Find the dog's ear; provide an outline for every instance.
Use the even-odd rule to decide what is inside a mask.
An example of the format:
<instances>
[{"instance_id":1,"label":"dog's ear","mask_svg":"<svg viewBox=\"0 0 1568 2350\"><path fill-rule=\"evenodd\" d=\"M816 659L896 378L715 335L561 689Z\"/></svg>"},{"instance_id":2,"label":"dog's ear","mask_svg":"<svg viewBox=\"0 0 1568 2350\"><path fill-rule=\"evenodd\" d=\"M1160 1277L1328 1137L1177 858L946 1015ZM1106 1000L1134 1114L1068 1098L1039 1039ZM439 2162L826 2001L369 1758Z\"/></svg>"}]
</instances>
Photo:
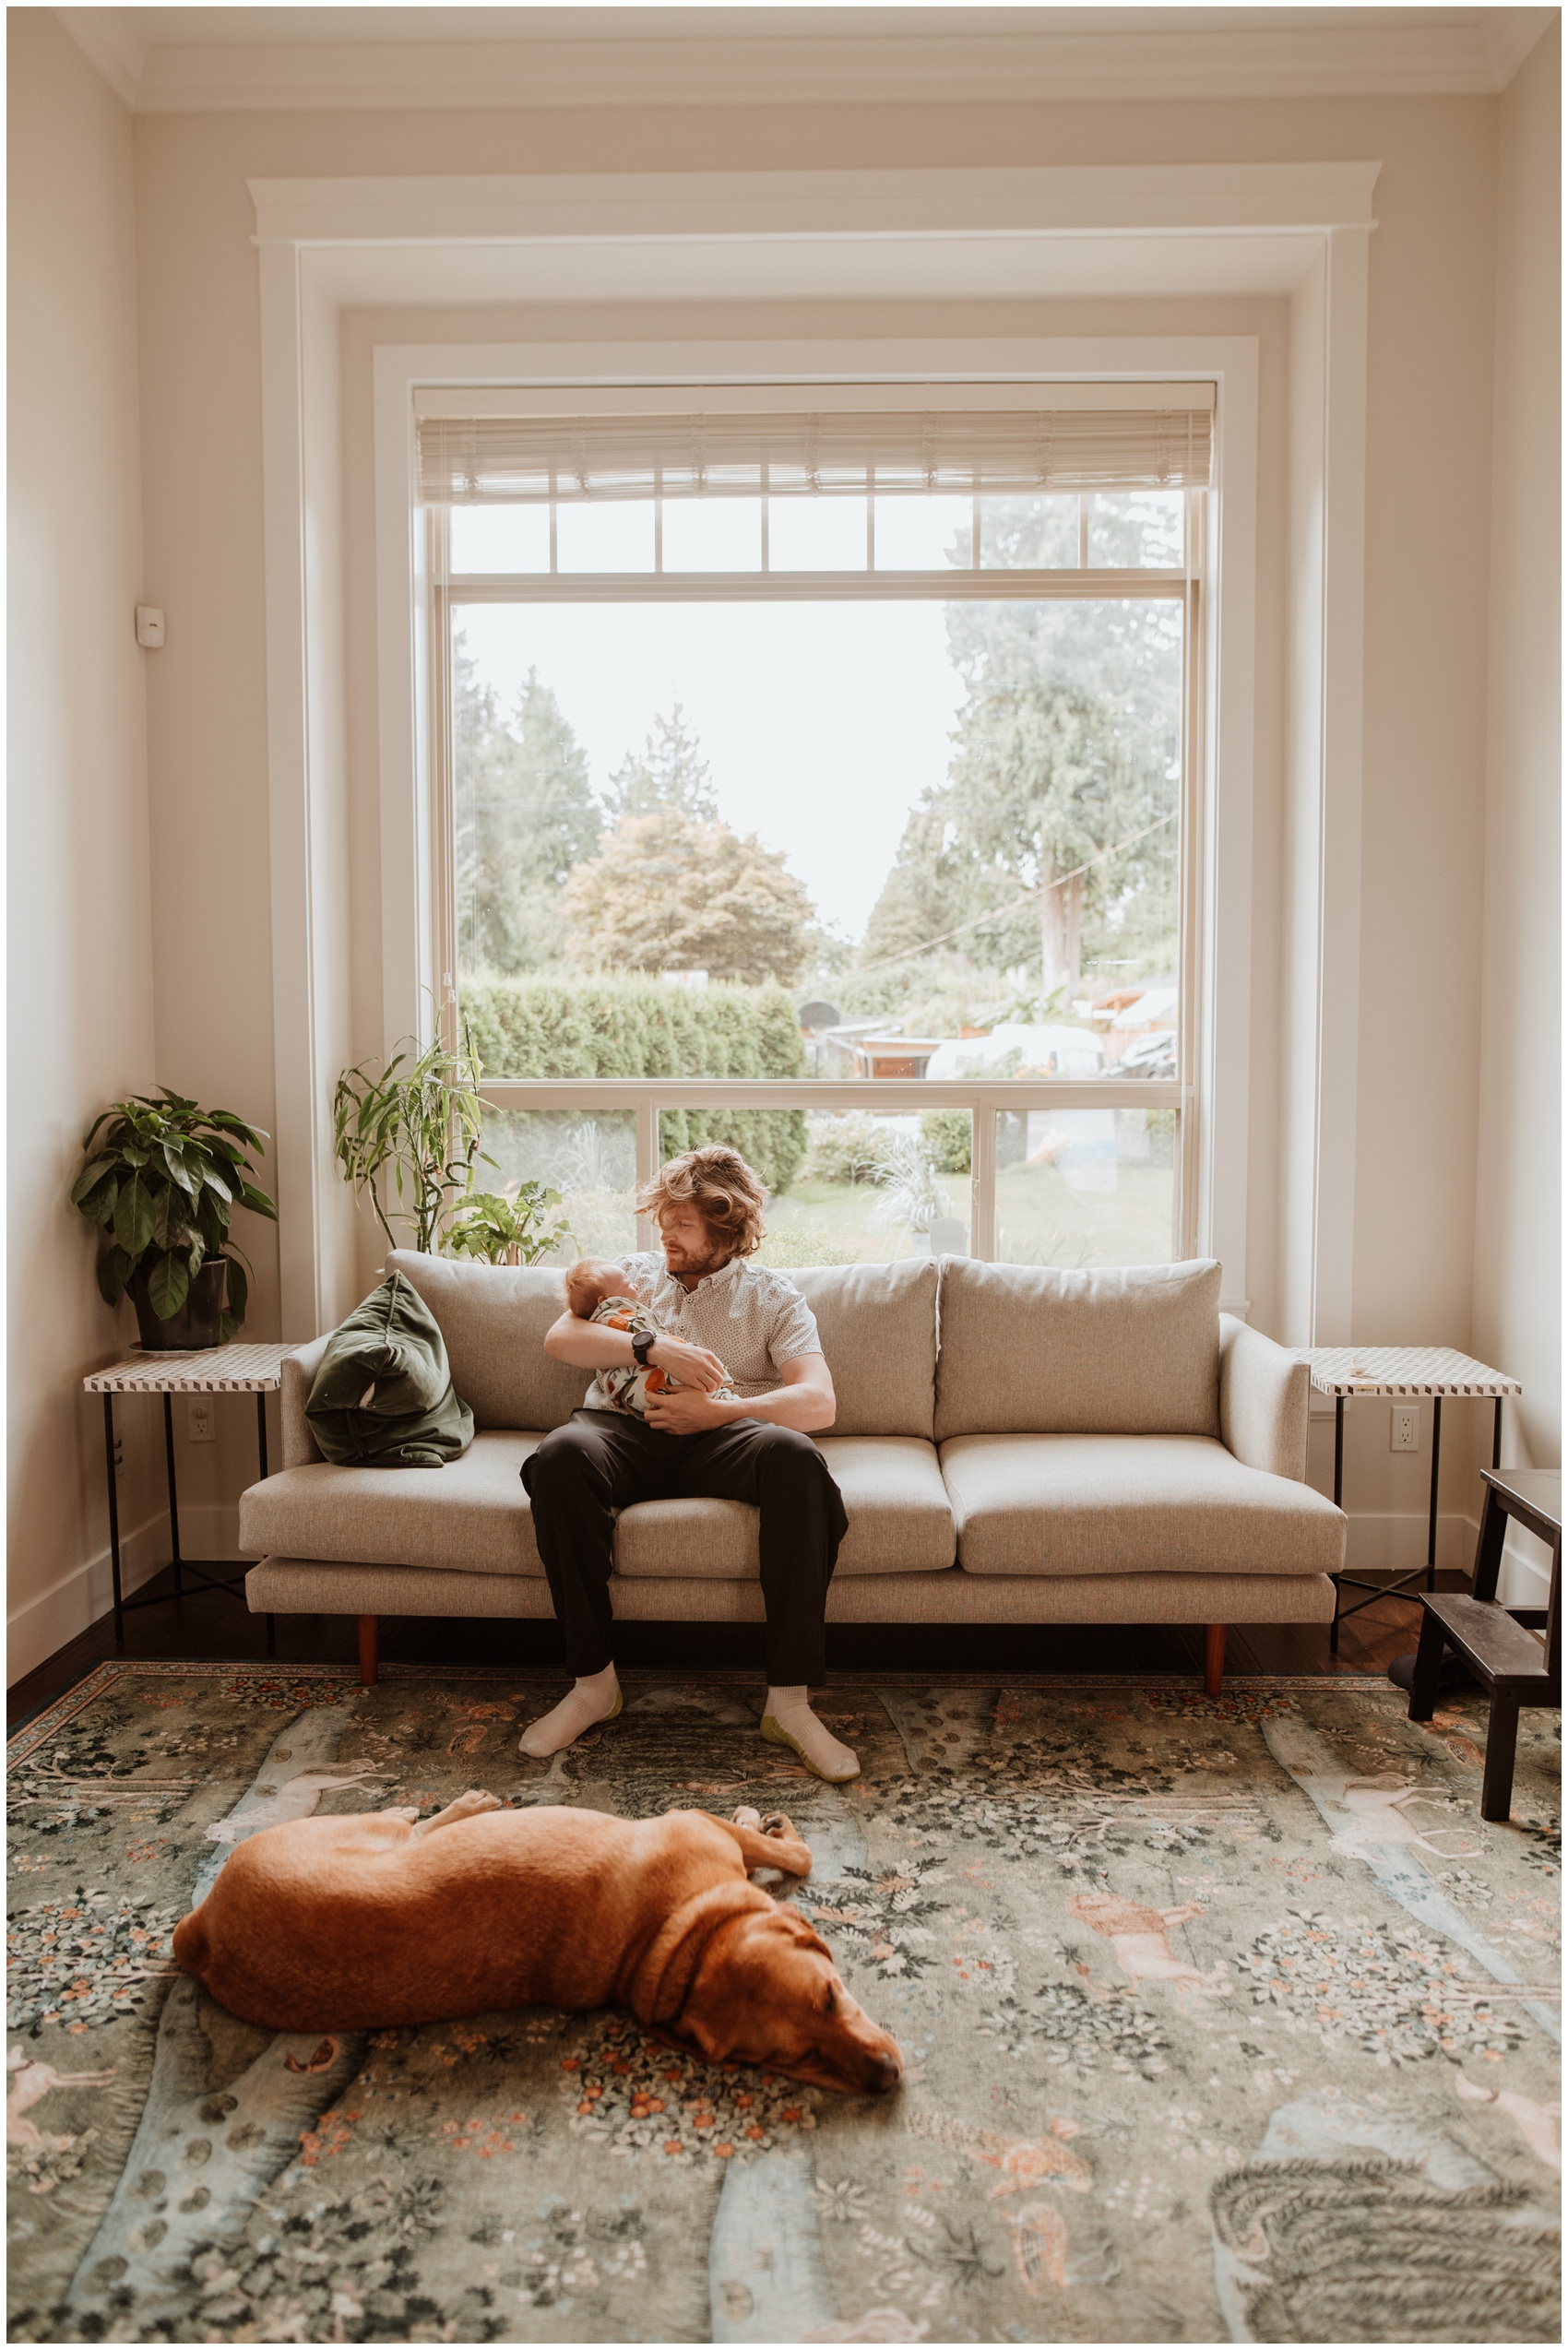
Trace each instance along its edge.
<instances>
[{"instance_id":1,"label":"dog's ear","mask_svg":"<svg viewBox=\"0 0 1568 2350\"><path fill-rule=\"evenodd\" d=\"M714 1939L740 1917L766 1904L767 1898L745 1881L717 1885L693 1897L668 1918L634 1976L628 2002L640 2022L668 2026L683 2007L693 1981Z\"/></svg>"}]
</instances>

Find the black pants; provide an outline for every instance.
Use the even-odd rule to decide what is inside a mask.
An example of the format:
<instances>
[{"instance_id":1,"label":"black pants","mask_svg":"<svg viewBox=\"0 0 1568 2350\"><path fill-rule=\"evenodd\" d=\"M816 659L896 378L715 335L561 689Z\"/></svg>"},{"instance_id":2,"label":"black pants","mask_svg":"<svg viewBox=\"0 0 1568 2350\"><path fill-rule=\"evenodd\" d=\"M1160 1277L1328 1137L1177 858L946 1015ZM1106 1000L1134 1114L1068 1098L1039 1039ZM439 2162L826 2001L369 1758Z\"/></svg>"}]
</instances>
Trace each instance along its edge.
<instances>
[{"instance_id":1,"label":"black pants","mask_svg":"<svg viewBox=\"0 0 1568 2350\"><path fill-rule=\"evenodd\" d=\"M747 1418L686 1437L661 1431L629 1415L582 1408L548 1435L522 1466L521 1478L532 1503L536 1539L564 1637L567 1668L577 1678L598 1673L612 1660L610 1580L616 1512L644 1500L708 1496L754 1504L760 1512L760 1577L766 1615L766 1671L773 1687L821 1682L826 1675L824 1624L826 1593L847 1523L842 1499L823 1455L806 1434Z\"/></svg>"}]
</instances>

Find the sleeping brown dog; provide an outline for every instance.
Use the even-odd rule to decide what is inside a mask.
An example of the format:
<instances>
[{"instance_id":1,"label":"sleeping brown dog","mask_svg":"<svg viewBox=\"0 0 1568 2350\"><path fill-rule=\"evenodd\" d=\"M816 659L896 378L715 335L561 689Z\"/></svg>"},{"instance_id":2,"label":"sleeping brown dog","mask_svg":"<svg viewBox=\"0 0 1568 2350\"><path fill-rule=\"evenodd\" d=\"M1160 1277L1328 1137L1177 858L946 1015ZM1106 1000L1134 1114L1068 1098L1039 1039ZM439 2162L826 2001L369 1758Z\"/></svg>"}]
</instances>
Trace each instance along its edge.
<instances>
[{"instance_id":1,"label":"sleeping brown dog","mask_svg":"<svg viewBox=\"0 0 1568 2350\"><path fill-rule=\"evenodd\" d=\"M340 2031L439 2021L537 2004L583 2011L618 2003L660 2036L707 2059L751 2062L839 2093L886 2092L898 2085L903 2064L897 2042L867 2018L839 1979L828 1948L795 1909L748 1881L754 1868L807 1876L812 1855L788 1819L743 1809L727 1822L694 1809L636 1822L565 1806L503 1810L494 1796L471 1790L428 1822L408 1810L300 1820L262 1830L236 1847L203 1904L175 1929L174 1957L239 2018L279 2031Z\"/></svg>"}]
</instances>

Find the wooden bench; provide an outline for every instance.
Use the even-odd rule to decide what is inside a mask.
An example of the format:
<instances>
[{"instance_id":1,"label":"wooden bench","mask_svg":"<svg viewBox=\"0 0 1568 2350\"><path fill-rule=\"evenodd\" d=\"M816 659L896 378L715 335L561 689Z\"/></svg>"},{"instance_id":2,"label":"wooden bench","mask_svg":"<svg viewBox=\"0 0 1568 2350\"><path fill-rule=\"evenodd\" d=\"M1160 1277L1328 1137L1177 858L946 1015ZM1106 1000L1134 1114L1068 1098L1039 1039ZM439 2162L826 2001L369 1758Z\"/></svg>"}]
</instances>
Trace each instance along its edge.
<instances>
[{"instance_id":1,"label":"wooden bench","mask_svg":"<svg viewBox=\"0 0 1568 2350\"><path fill-rule=\"evenodd\" d=\"M1559 1598L1562 1530L1560 1472L1483 1470L1487 1492L1478 1541L1472 1593L1422 1595L1423 1620L1411 1686L1408 1719L1430 1721L1437 1703L1440 1671L1445 1648L1455 1648L1489 1693L1491 1707L1483 1774L1481 1817L1492 1822L1509 1819L1520 1707L1561 1704ZM1495 1597L1506 1525L1511 1517L1550 1545L1552 1554L1549 1600L1546 1610L1503 1608Z\"/></svg>"}]
</instances>

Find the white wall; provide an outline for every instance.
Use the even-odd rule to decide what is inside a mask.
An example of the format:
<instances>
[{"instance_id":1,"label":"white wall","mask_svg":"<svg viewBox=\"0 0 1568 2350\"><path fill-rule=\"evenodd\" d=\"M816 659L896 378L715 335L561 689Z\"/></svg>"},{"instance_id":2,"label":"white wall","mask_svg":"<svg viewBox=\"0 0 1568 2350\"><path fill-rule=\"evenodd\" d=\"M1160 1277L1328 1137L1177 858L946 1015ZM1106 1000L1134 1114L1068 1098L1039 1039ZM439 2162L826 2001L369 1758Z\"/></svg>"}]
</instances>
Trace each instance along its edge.
<instances>
[{"instance_id":1,"label":"white wall","mask_svg":"<svg viewBox=\"0 0 1568 2350\"><path fill-rule=\"evenodd\" d=\"M9 1678L17 1678L83 1627L108 1604L101 1406L80 1394L79 1378L135 1336L128 1307L116 1316L99 1300L93 1276L96 1237L65 1203L86 1129L104 1103L155 1082L144 664L134 636L134 604L143 596L131 118L47 10L9 15ZM142 1401L120 1411L128 1458L121 1505L139 1564L158 1549L157 1409Z\"/></svg>"},{"instance_id":2,"label":"white wall","mask_svg":"<svg viewBox=\"0 0 1568 2350\"><path fill-rule=\"evenodd\" d=\"M1504 93L1500 109L1491 565L1490 687L1484 797L1484 915L1479 991L1479 1105L1472 1331L1477 1352L1512 1372L1526 1387L1503 1458L1513 1465L1556 1468L1561 1463L1561 998L1559 990L1561 786L1561 363L1560 25L1554 21ZM1520 1555L1540 1554L1526 1537Z\"/></svg>"}]
</instances>

